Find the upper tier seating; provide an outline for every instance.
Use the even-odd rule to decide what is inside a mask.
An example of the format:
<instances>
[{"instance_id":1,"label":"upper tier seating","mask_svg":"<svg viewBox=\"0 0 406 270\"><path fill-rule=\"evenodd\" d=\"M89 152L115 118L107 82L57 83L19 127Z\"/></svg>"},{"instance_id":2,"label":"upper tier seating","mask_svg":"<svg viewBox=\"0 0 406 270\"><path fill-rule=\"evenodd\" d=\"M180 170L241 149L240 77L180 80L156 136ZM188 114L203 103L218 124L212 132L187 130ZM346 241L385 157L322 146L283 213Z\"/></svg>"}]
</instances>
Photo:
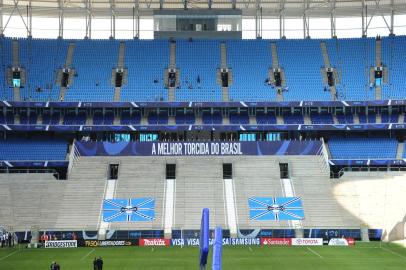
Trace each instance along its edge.
<instances>
[{"instance_id":1,"label":"upper tier seating","mask_svg":"<svg viewBox=\"0 0 406 270\"><path fill-rule=\"evenodd\" d=\"M75 43L75 47L73 59L73 68L75 69L76 73L72 84L66 92L65 99L67 101L113 101L114 88L111 83L112 73L112 69L117 66L118 52L119 43L115 41L89 40L77 40Z\"/></svg>"},{"instance_id":2,"label":"upper tier seating","mask_svg":"<svg viewBox=\"0 0 406 270\"><path fill-rule=\"evenodd\" d=\"M1 90L0 92L0 96L2 100L13 100L13 91L7 85L6 78L7 77L3 75L5 71L4 68L12 64L12 40L9 38L0 38L0 65L1 69L0 74L1 74L0 79L0 86Z\"/></svg>"},{"instance_id":3,"label":"upper tier seating","mask_svg":"<svg viewBox=\"0 0 406 270\"><path fill-rule=\"evenodd\" d=\"M276 91L264 82L269 76L269 69L272 64L271 48L270 41L262 40L243 40L227 41L227 60L229 68L231 68L233 81L229 89L230 99L236 101L252 101L263 100L272 101L276 100Z\"/></svg>"},{"instance_id":4,"label":"upper tier seating","mask_svg":"<svg viewBox=\"0 0 406 270\"><path fill-rule=\"evenodd\" d=\"M20 50L20 66L26 70L26 85L20 89L21 100L45 101L52 100L59 100L60 89L56 82L58 70L64 66L70 41L75 44L72 65L76 72L72 83L65 93L65 101L112 101L114 96L114 87L112 83L112 69L117 67L120 41L114 40L62 40L18 39ZM269 70L272 66L271 42L276 42L279 64L284 70L287 90L282 94L285 101L304 100L331 100L331 93L324 91L324 84L320 70L324 65L320 42L325 40L226 40L227 56L227 65L231 70L232 82L229 88L230 101L276 101L276 90L264 82L269 76ZM128 76L121 90L121 101L168 101L168 91L164 86L164 74L169 65L170 57L170 42L165 40L141 41L125 41L124 67L128 70ZM175 101L222 101L222 91L217 82L217 70L220 66L220 41L192 41L178 40L176 44L176 65L179 70L180 88L175 90ZM336 68L340 77L340 82L337 86L338 98L342 100L375 100L375 93L369 83L369 69L375 65L375 38L352 38L350 39L325 39L332 68ZM406 36L386 37L382 39L382 64L388 67L389 83L382 86L382 99L406 98L406 82L403 78L406 67L405 56ZM5 72L12 64L12 38L0 38L0 62L3 76L0 76L0 97L4 100L13 100L13 89L7 85Z\"/></svg>"},{"instance_id":5,"label":"upper tier seating","mask_svg":"<svg viewBox=\"0 0 406 270\"><path fill-rule=\"evenodd\" d=\"M176 64L180 71L180 88L175 90L176 101L222 101L222 95L220 87L221 86L216 83L217 69L220 65L220 45L218 41L187 41L181 40L176 42Z\"/></svg>"},{"instance_id":6,"label":"upper tier seating","mask_svg":"<svg viewBox=\"0 0 406 270\"><path fill-rule=\"evenodd\" d=\"M324 87L321 74L320 69L324 64L320 47L320 40L281 40L277 42L277 46L279 65L284 68L286 80L286 86L288 87L288 91L283 93L284 99L289 101L296 100L331 100L330 92L324 91Z\"/></svg>"},{"instance_id":7,"label":"upper tier seating","mask_svg":"<svg viewBox=\"0 0 406 270\"><path fill-rule=\"evenodd\" d=\"M32 139L28 140L24 139L10 139L6 140L0 140L0 160L12 161L19 160L29 161L40 160L65 160L67 151L67 145L66 141L58 139L47 139L49 140Z\"/></svg>"},{"instance_id":8,"label":"upper tier seating","mask_svg":"<svg viewBox=\"0 0 406 270\"><path fill-rule=\"evenodd\" d=\"M59 96L60 90L55 83L56 77L58 70L63 67L67 53L68 42L64 40L19 39L20 53L20 63L22 67L25 67L28 81L25 87L21 88L20 92L21 100L32 100L39 101L58 100ZM77 66L84 67L86 62L80 62ZM90 77L86 76L82 79L88 81ZM87 91L78 91L87 93L91 88L87 87ZM78 89L86 89L81 86L83 85L78 85ZM78 100L83 100L85 99L78 98Z\"/></svg>"},{"instance_id":9,"label":"upper tier seating","mask_svg":"<svg viewBox=\"0 0 406 270\"><path fill-rule=\"evenodd\" d=\"M398 37L386 37L382 38L382 61L384 65L388 66L388 75L389 77L388 84L384 84L382 87L382 99L404 99L406 96L406 82L405 78L406 62L406 36L400 36Z\"/></svg>"},{"instance_id":10,"label":"upper tier seating","mask_svg":"<svg viewBox=\"0 0 406 270\"><path fill-rule=\"evenodd\" d=\"M397 147L398 143L396 139L384 138L331 138L328 142L329 148L333 159L395 159L396 155Z\"/></svg>"},{"instance_id":11,"label":"upper tier seating","mask_svg":"<svg viewBox=\"0 0 406 270\"><path fill-rule=\"evenodd\" d=\"M338 95L341 100L369 100L374 99L374 91L369 90L369 68L375 65L375 39L371 38L353 38L349 39L330 39L326 41L328 52L330 58L331 66L337 69L339 73L342 72L342 79L340 83L337 87Z\"/></svg>"},{"instance_id":12,"label":"upper tier seating","mask_svg":"<svg viewBox=\"0 0 406 270\"><path fill-rule=\"evenodd\" d=\"M123 85L121 92L121 100L124 101L168 101L168 92L164 87L164 74L165 70L169 65L169 41L157 40L154 41L126 41L125 60L125 66L128 70L128 83Z\"/></svg>"}]
</instances>

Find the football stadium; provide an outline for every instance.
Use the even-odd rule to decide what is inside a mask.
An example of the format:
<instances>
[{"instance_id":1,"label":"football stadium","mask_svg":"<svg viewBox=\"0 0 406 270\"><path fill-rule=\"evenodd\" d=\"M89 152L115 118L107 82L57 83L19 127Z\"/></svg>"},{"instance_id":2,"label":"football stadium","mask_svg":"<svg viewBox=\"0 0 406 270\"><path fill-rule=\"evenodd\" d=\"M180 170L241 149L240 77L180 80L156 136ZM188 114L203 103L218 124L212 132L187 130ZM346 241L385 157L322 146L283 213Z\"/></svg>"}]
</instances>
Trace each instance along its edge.
<instances>
[{"instance_id":1,"label":"football stadium","mask_svg":"<svg viewBox=\"0 0 406 270\"><path fill-rule=\"evenodd\" d=\"M358 270L406 270L406 0L21 0L0 0L0 270L72 270L195 269Z\"/></svg>"}]
</instances>

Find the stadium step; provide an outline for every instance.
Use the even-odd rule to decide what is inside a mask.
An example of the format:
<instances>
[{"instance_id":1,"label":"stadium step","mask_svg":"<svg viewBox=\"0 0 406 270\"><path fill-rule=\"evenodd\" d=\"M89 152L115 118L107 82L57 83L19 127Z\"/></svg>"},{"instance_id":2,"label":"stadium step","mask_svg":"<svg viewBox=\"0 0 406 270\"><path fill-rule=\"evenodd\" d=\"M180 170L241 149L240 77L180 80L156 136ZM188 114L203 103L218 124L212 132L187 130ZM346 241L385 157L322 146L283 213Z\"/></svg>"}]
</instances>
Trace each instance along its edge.
<instances>
[{"instance_id":1,"label":"stadium step","mask_svg":"<svg viewBox=\"0 0 406 270\"><path fill-rule=\"evenodd\" d=\"M19 67L20 63L19 54L19 44L18 40L13 40L12 43L12 63L13 67Z\"/></svg>"},{"instance_id":2,"label":"stadium step","mask_svg":"<svg viewBox=\"0 0 406 270\"><path fill-rule=\"evenodd\" d=\"M121 87L115 87L114 90L114 99L112 100L116 101L120 101L121 93Z\"/></svg>"},{"instance_id":3,"label":"stadium step","mask_svg":"<svg viewBox=\"0 0 406 270\"><path fill-rule=\"evenodd\" d=\"M249 124L252 125L257 125L257 121L256 116L250 115L249 118Z\"/></svg>"},{"instance_id":4,"label":"stadium step","mask_svg":"<svg viewBox=\"0 0 406 270\"><path fill-rule=\"evenodd\" d=\"M312 124L311 120L309 115L304 115L304 124L310 125L311 124Z\"/></svg>"},{"instance_id":5,"label":"stadium step","mask_svg":"<svg viewBox=\"0 0 406 270\"><path fill-rule=\"evenodd\" d=\"M226 102L227 101L229 101L229 91L228 87L222 87L222 100Z\"/></svg>"},{"instance_id":6,"label":"stadium step","mask_svg":"<svg viewBox=\"0 0 406 270\"><path fill-rule=\"evenodd\" d=\"M18 87L13 87L13 100L16 101L20 101L21 99L20 92L20 88Z\"/></svg>"},{"instance_id":7,"label":"stadium step","mask_svg":"<svg viewBox=\"0 0 406 270\"><path fill-rule=\"evenodd\" d=\"M171 102L175 101L175 88L172 87L168 89L168 101Z\"/></svg>"},{"instance_id":8,"label":"stadium step","mask_svg":"<svg viewBox=\"0 0 406 270\"><path fill-rule=\"evenodd\" d=\"M403 159L404 147L404 142L399 142L397 146L396 159Z\"/></svg>"},{"instance_id":9,"label":"stadium step","mask_svg":"<svg viewBox=\"0 0 406 270\"><path fill-rule=\"evenodd\" d=\"M331 65L328 53L327 47L325 42L321 42L320 45L322 53L324 64L324 65L326 68L330 68L331 66Z\"/></svg>"},{"instance_id":10,"label":"stadium step","mask_svg":"<svg viewBox=\"0 0 406 270\"><path fill-rule=\"evenodd\" d=\"M277 124L280 125L286 124L284 122L283 116L279 115L276 116Z\"/></svg>"},{"instance_id":11,"label":"stadium step","mask_svg":"<svg viewBox=\"0 0 406 270\"><path fill-rule=\"evenodd\" d=\"M375 123L378 124L382 123L382 118L381 114L376 114L376 116Z\"/></svg>"},{"instance_id":12,"label":"stadium step","mask_svg":"<svg viewBox=\"0 0 406 270\"><path fill-rule=\"evenodd\" d=\"M176 43L174 42L170 42L170 59L169 68L171 68L175 69L176 67Z\"/></svg>"},{"instance_id":13,"label":"stadium step","mask_svg":"<svg viewBox=\"0 0 406 270\"><path fill-rule=\"evenodd\" d=\"M381 100L382 98L382 87L380 86L375 86L375 100Z\"/></svg>"},{"instance_id":14,"label":"stadium step","mask_svg":"<svg viewBox=\"0 0 406 270\"><path fill-rule=\"evenodd\" d=\"M354 114L353 117L353 124L360 124L359 117L357 114Z\"/></svg>"},{"instance_id":15,"label":"stadium step","mask_svg":"<svg viewBox=\"0 0 406 270\"><path fill-rule=\"evenodd\" d=\"M333 113L333 118L334 124L339 124L339 122L336 115L334 114Z\"/></svg>"},{"instance_id":16,"label":"stadium step","mask_svg":"<svg viewBox=\"0 0 406 270\"><path fill-rule=\"evenodd\" d=\"M117 67L120 68L124 68L125 51L125 42L120 42L119 50L118 61Z\"/></svg>"},{"instance_id":17,"label":"stadium step","mask_svg":"<svg viewBox=\"0 0 406 270\"><path fill-rule=\"evenodd\" d=\"M272 42L274 43L271 43L271 47L272 61L272 68L279 68L279 63L277 49L276 43Z\"/></svg>"},{"instance_id":18,"label":"stadium step","mask_svg":"<svg viewBox=\"0 0 406 270\"><path fill-rule=\"evenodd\" d=\"M382 40L380 39L376 39L375 44L375 63L376 67L381 67L382 65Z\"/></svg>"},{"instance_id":19,"label":"stadium step","mask_svg":"<svg viewBox=\"0 0 406 270\"><path fill-rule=\"evenodd\" d=\"M222 69L227 68L228 68L227 63L227 50L226 45L223 41L220 45L221 61L221 67Z\"/></svg>"},{"instance_id":20,"label":"stadium step","mask_svg":"<svg viewBox=\"0 0 406 270\"><path fill-rule=\"evenodd\" d=\"M69 43L67 54L65 62L65 68L70 68L72 64L73 57L75 48L75 43Z\"/></svg>"},{"instance_id":21,"label":"stadium step","mask_svg":"<svg viewBox=\"0 0 406 270\"><path fill-rule=\"evenodd\" d=\"M397 123L404 123L404 121L405 115L403 114L399 114L399 115Z\"/></svg>"}]
</instances>

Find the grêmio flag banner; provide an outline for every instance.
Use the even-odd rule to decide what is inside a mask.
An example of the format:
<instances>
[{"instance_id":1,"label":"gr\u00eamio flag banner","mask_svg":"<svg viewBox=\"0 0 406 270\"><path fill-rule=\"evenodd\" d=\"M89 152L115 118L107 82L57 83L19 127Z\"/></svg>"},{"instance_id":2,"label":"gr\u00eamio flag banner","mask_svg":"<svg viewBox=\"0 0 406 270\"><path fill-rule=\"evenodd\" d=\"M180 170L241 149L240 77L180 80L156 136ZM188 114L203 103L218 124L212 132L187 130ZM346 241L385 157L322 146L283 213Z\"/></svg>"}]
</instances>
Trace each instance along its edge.
<instances>
[{"instance_id":1,"label":"gr\u00eamio flag banner","mask_svg":"<svg viewBox=\"0 0 406 270\"><path fill-rule=\"evenodd\" d=\"M263 141L247 142L218 142L214 141L208 142L118 142L114 143L110 142L98 142L76 141L75 145L81 156L234 156L249 155L253 156L272 155L315 155L319 152L322 145L320 141L279 141L267 142Z\"/></svg>"}]
</instances>

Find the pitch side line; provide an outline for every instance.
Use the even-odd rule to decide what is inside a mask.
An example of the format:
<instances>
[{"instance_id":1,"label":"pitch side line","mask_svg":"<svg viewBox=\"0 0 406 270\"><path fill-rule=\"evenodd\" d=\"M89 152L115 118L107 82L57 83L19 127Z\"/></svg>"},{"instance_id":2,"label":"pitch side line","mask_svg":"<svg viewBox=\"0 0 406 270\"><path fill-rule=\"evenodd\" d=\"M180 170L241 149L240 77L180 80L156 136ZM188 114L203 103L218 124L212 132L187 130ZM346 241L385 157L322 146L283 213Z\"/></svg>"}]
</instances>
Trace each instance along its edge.
<instances>
[{"instance_id":1,"label":"pitch side line","mask_svg":"<svg viewBox=\"0 0 406 270\"><path fill-rule=\"evenodd\" d=\"M406 259L406 256L404 256L387 248L381 247L382 249L395 255L404 259Z\"/></svg>"},{"instance_id":2,"label":"pitch side line","mask_svg":"<svg viewBox=\"0 0 406 270\"><path fill-rule=\"evenodd\" d=\"M309 247L307 247L308 250L315 255L322 259L324 258L318 253Z\"/></svg>"},{"instance_id":3,"label":"pitch side line","mask_svg":"<svg viewBox=\"0 0 406 270\"><path fill-rule=\"evenodd\" d=\"M86 258L96 250L94 249L91 250L91 251L86 254L86 255L81 258L81 260L84 260Z\"/></svg>"},{"instance_id":4,"label":"pitch side line","mask_svg":"<svg viewBox=\"0 0 406 270\"><path fill-rule=\"evenodd\" d=\"M19 250L17 250L5 256L0 258L0 262L1 261L9 257L10 257L15 254L19 252Z\"/></svg>"}]
</instances>

